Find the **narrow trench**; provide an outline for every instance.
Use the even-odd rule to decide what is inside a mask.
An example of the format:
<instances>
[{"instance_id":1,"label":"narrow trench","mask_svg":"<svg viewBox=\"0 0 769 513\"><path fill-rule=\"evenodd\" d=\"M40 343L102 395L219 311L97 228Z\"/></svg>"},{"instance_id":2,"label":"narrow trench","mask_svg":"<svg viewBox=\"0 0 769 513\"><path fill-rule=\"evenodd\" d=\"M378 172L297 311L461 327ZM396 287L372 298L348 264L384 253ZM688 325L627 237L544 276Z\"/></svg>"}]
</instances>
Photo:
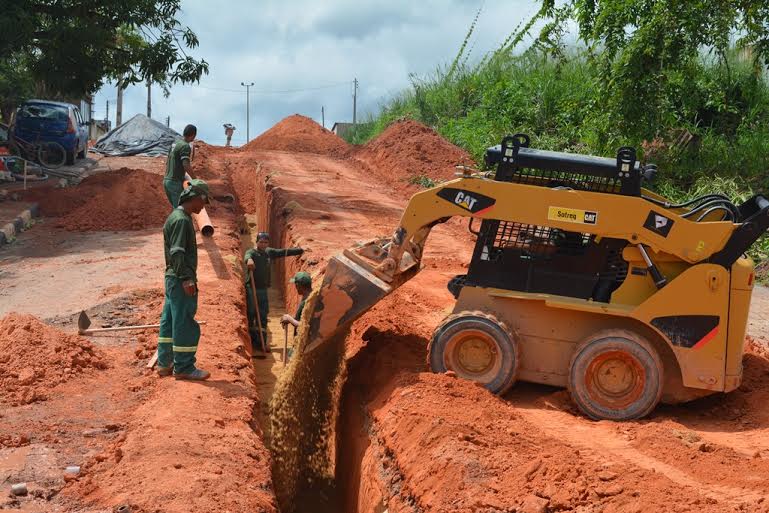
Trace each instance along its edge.
<instances>
[{"instance_id":1,"label":"narrow trench","mask_svg":"<svg viewBox=\"0 0 769 513\"><path fill-rule=\"evenodd\" d=\"M281 360L285 334L279 320L286 311L286 300L283 293L289 278L289 263L278 260L273 265L272 286L268 293L270 308L268 329L271 352L266 359L253 359L255 381L260 401L257 420L264 434L264 441L273 458L272 474L279 510L283 513L306 512L357 513L360 460L368 443L367 436L364 444L358 439L347 445L346 440L351 432L363 433L364 419L358 414L344 421L343 427L338 414L344 381L343 363L340 358L343 352L344 336L335 342L336 349L317 359L302 362L290 371ZM254 246L256 232L263 230L269 231L274 245L278 246L288 242L281 219L274 219L271 211L269 194L262 175L255 173L257 212L246 212L242 220L241 247L243 251ZM270 407L279 377L285 372L291 372L293 392L283 394L295 396L308 390L313 399L308 401L296 400L289 420L284 412L276 417ZM285 448L276 447L294 441L299 448L287 455ZM289 329L288 348L293 346L293 336ZM273 430L280 433L276 444ZM376 508L377 513L385 508ZM349 402L345 409L349 413Z\"/></svg>"}]
</instances>

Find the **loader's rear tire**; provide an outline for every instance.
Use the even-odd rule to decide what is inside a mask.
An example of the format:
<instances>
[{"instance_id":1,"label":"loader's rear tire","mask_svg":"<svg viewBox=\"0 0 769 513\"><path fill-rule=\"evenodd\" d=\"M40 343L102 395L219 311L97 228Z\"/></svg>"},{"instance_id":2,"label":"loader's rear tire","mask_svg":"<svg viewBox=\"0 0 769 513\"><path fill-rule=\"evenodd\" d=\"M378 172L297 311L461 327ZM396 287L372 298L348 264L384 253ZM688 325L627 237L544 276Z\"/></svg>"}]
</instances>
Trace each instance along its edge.
<instances>
[{"instance_id":1,"label":"loader's rear tire","mask_svg":"<svg viewBox=\"0 0 769 513\"><path fill-rule=\"evenodd\" d=\"M586 415L597 420L628 420L641 418L649 414L659 403L664 385L663 366L661 360L653 346L635 333L624 330L609 330L600 332L578 345L572 357L569 372L568 388L573 400Z\"/></svg>"},{"instance_id":2,"label":"loader's rear tire","mask_svg":"<svg viewBox=\"0 0 769 513\"><path fill-rule=\"evenodd\" d=\"M514 337L505 325L492 316L481 312L469 311L449 316L435 331L428 350L428 362L433 372L442 373L450 370L456 373L458 377L478 382L494 394L502 394L512 386L516 379L520 359L518 345Z\"/></svg>"}]
</instances>

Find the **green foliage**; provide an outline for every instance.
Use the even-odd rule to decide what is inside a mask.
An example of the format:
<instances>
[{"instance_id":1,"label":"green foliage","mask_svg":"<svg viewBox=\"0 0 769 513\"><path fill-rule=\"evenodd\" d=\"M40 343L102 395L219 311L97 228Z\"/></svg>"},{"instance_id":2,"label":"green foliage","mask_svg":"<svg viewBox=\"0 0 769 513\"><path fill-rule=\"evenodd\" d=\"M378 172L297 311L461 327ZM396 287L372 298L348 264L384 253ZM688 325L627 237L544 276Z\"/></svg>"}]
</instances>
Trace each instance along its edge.
<instances>
[{"instance_id":1,"label":"green foliage","mask_svg":"<svg viewBox=\"0 0 769 513\"><path fill-rule=\"evenodd\" d=\"M437 184L437 182L431 178L425 175L416 175L409 178L409 183L427 189L435 187Z\"/></svg>"},{"instance_id":2,"label":"green foliage","mask_svg":"<svg viewBox=\"0 0 769 513\"><path fill-rule=\"evenodd\" d=\"M34 85L29 68L26 56L23 54L12 53L5 58L0 58L0 118L6 124L10 122L10 117L13 110L17 104L32 95Z\"/></svg>"},{"instance_id":3,"label":"green foliage","mask_svg":"<svg viewBox=\"0 0 769 513\"><path fill-rule=\"evenodd\" d=\"M203 60L197 60L186 54L186 50L198 47L198 39L191 29L181 25L176 18L180 10L180 0L16 0L3 8L3 14L0 18L0 55L23 55L31 78L37 83L44 84L49 96L78 96L92 93L99 88L105 79L120 79L126 84L137 83L149 80L162 84L195 82L208 71L208 64Z\"/></svg>"}]
</instances>

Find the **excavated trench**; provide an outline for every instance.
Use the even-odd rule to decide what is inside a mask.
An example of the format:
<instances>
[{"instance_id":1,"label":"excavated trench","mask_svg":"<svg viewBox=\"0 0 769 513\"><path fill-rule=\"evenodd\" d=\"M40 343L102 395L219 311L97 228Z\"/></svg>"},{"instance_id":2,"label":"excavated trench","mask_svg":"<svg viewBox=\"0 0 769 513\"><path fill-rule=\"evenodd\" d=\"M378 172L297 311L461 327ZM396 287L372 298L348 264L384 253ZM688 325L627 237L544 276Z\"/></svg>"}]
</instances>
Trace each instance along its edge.
<instances>
[{"instance_id":1,"label":"excavated trench","mask_svg":"<svg viewBox=\"0 0 769 513\"><path fill-rule=\"evenodd\" d=\"M347 381L347 365L344 357L346 333L342 333L320 350L304 356L298 348L301 343L301 334L288 345L297 344L286 366L282 362L283 331L278 321L284 312L294 312L297 301L295 292L286 288L290 278L303 265L299 259L274 260L268 328L272 353L266 360L253 360L262 407L258 421L265 435L265 442L272 456L272 478L280 511L286 513L309 511L318 512L358 512L358 504L372 505L362 510L381 512L386 509L376 485L382 469L380 462L363 462L365 450L371 443L366 434L367 424L360 401L362 396L349 388L359 385L361 365L354 365L356 380ZM237 199L244 210L241 232L243 249L253 246L257 231L269 231L273 247L289 247L298 245L286 224L286 205L291 202L281 194L274 194L269 176L259 166L256 170L240 171L240 182L254 180L253 187L236 187L236 195L254 193L254 197ZM314 296L310 297L304 312L312 311ZM371 490L372 498L361 497L361 490ZM373 475L362 475L366 470Z\"/></svg>"}]
</instances>

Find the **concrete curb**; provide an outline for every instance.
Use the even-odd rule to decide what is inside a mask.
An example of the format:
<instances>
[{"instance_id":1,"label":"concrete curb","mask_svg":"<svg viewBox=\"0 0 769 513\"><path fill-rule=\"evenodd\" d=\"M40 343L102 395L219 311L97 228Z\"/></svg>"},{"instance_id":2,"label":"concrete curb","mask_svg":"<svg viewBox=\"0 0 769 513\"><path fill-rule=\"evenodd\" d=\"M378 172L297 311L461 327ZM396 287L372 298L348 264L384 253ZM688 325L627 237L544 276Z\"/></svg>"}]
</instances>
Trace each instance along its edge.
<instances>
[{"instance_id":1,"label":"concrete curb","mask_svg":"<svg viewBox=\"0 0 769 513\"><path fill-rule=\"evenodd\" d=\"M17 234L26 229L31 225L33 219L39 217L39 207L37 203L35 203L27 209L20 213L12 222L0 227L0 246L10 243L15 239Z\"/></svg>"}]
</instances>

